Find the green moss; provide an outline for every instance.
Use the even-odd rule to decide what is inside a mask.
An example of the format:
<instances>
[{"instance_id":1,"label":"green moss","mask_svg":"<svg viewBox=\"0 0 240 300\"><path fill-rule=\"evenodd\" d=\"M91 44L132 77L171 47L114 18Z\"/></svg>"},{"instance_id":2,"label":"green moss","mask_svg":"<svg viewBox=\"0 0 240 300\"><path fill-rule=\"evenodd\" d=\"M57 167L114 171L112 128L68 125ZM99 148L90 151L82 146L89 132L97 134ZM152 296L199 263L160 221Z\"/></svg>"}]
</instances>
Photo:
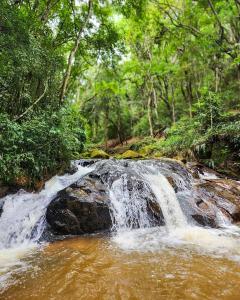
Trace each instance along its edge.
<instances>
[{"instance_id":1,"label":"green moss","mask_svg":"<svg viewBox=\"0 0 240 300\"><path fill-rule=\"evenodd\" d=\"M86 152L82 152L80 156L82 158L90 158L91 154L89 151L84 151Z\"/></svg>"},{"instance_id":2,"label":"green moss","mask_svg":"<svg viewBox=\"0 0 240 300\"><path fill-rule=\"evenodd\" d=\"M163 157L163 153L159 151L156 151L155 153L154 151L153 158L159 158Z\"/></svg>"},{"instance_id":3,"label":"green moss","mask_svg":"<svg viewBox=\"0 0 240 300\"><path fill-rule=\"evenodd\" d=\"M147 145L143 147L138 151L140 155L145 156L151 156L154 152L156 149L155 144L151 144Z\"/></svg>"},{"instance_id":4,"label":"green moss","mask_svg":"<svg viewBox=\"0 0 240 300\"><path fill-rule=\"evenodd\" d=\"M135 151L139 151L139 150L144 148L147 147L154 145L157 140L157 139L149 137L146 137L132 144L129 149Z\"/></svg>"},{"instance_id":5,"label":"green moss","mask_svg":"<svg viewBox=\"0 0 240 300\"><path fill-rule=\"evenodd\" d=\"M97 149L95 149L91 151L90 156L92 158L105 158L105 159L109 158L109 153L108 155L105 151Z\"/></svg>"},{"instance_id":6,"label":"green moss","mask_svg":"<svg viewBox=\"0 0 240 300\"><path fill-rule=\"evenodd\" d=\"M142 158L143 156L139 153L135 151L129 150L128 150L122 154L121 157L123 159L129 159Z\"/></svg>"}]
</instances>

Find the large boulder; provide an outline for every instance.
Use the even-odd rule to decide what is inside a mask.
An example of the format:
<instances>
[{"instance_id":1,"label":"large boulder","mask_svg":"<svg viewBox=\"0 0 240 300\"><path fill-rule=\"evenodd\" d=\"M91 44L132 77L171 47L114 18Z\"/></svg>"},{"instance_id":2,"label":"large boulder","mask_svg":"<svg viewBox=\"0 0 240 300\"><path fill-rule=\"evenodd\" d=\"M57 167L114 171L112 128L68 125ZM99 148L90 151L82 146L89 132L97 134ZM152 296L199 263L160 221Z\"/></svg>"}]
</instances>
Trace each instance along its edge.
<instances>
[{"instance_id":1,"label":"large boulder","mask_svg":"<svg viewBox=\"0 0 240 300\"><path fill-rule=\"evenodd\" d=\"M109 196L109 189L116 180L123 179L127 189L130 202L132 197L138 197L139 201L146 203L146 207L149 223L152 226L164 225L164 218L160 207L148 184L129 166L127 162L122 163L112 160L107 160L100 163L92 172L69 187L59 192L56 197L48 206L46 215L47 223L47 228L44 234L46 237L50 233L56 236L63 235L78 235L103 231L110 230L113 226L111 215L112 206ZM137 219L134 223L134 228L138 228L140 224ZM78 162L83 166L83 161Z\"/></svg>"},{"instance_id":2,"label":"large boulder","mask_svg":"<svg viewBox=\"0 0 240 300\"><path fill-rule=\"evenodd\" d=\"M224 222L235 223L240 222L240 184L235 181L227 179L213 179L209 180L202 180L197 182L194 188L193 192L193 196L191 200L190 200L193 211L192 218L199 224L210 227L220 227L224 225Z\"/></svg>"},{"instance_id":3,"label":"large boulder","mask_svg":"<svg viewBox=\"0 0 240 300\"><path fill-rule=\"evenodd\" d=\"M104 151L100 149L95 149L90 153L90 157L94 159L95 158L101 158L105 159L109 158L109 154Z\"/></svg>"},{"instance_id":4,"label":"large boulder","mask_svg":"<svg viewBox=\"0 0 240 300\"><path fill-rule=\"evenodd\" d=\"M193 178L197 179L210 178L224 178L225 176L219 173L213 169L209 168L202 164L197 162L188 162L186 165L189 172L192 174Z\"/></svg>"},{"instance_id":5,"label":"large boulder","mask_svg":"<svg viewBox=\"0 0 240 300\"><path fill-rule=\"evenodd\" d=\"M136 162L131 160L118 160L109 159L105 160L97 160L79 161L79 164L87 166L95 163L95 167L93 171L69 187L58 193L56 197L50 204L47 209L47 231L51 233L55 236L66 235L79 235L87 233L94 233L111 229L115 220L112 220L112 212L115 208L110 200L110 191L119 197L123 208L126 207L126 212L122 211L126 216L126 225L136 229L142 224L140 219L142 211L147 212L142 221L147 221L147 226L160 226L165 224L161 208L153 192L149 183L143 175L147 171L146 166L151 169L153 167L164 175L175 190L177 198L182 208L190 223L199 224L203 226L214 227L219 227L223 226L225 221L235 223L240 221L240 183L233 180L217 178L217 172L213 176L209 173L211 169L206 170L195 165L192 172L181 163L174 160L164 159L159 160L141 161L135 166ZM212 178L218 179L208 179L210 174Z\"/></svg>"},{"instance_id":6,"label":"large boulder","mask_svg":"<svg viewBox=\"0 0 240 300\"><path fill-rule=\"evenodd\" d=\"M209 204L215 206L220 209L223 214L227 216L231 217L234 222L240 222L240 186L239 182L233 180L227 179L216 179L214 180L206 180L205 182L198 184L197 188L200 194L205 201Z\"/></svg>"},{"instance_id":7,"label":"large boulder","mask_svg":"<svg viewBox=\"0 0 240 300\"><path fill-rule=\"evenodd\" d=\"M128 150L124 152L121 156L122 159L131 159L142 158L142 155L139 153L135 151L131 150Z\"/></svg>"},{"instance_id":8,"label":"large boulder","mask_svg":"<svg viewBox=\"0 0 240 300\"><path fill-rule=\"evenodd\" d=\"M80 180L69 187L58 193L57 197L51 202L47 209L46 217L48 225L48 230L57 235L78 235L88 233L92 233L110 229L112 224L109 208L109 202L108 195L104 186L99 179L87 177L84 179Z\"/></svg>"}]
</instances>

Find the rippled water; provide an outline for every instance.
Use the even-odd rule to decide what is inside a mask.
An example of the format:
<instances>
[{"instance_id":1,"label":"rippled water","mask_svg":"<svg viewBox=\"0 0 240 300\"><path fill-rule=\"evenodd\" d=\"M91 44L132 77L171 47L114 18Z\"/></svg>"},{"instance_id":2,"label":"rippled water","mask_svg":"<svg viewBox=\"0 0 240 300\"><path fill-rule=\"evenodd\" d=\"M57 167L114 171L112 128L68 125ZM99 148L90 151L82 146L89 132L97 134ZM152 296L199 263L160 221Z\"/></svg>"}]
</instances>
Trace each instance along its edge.
<instances>
[{"instance_id":1,"label":"rippled water","mask_svg":"<svg viewBox=\"0 0 240 300\"><path fill-rule=\"evenodd\" d=\"M108 237L97 236L85 237L56 242L38 249L30 250L25 258L21 258L21 250L19 254L19 263L8 267L4 272L2 268L2 283L0 299L23 300L65 300L88 299L194 299L221 299L238 300L240 293L240 266L239 253L240 249L238 244L227 244L226 240L222 240L226 247L222 244L222 248L215 242L220 233L215 230L208 232L209 237L208 242L214 245L202 244L201 235L206 238L205 232L195 233L195 240L186 232L182 234L182 239L170 238L157 228L153 229L136 230L120 233L116 236ZM11 253L1 254L7 258Z\"/></svg>"}]
</instances>

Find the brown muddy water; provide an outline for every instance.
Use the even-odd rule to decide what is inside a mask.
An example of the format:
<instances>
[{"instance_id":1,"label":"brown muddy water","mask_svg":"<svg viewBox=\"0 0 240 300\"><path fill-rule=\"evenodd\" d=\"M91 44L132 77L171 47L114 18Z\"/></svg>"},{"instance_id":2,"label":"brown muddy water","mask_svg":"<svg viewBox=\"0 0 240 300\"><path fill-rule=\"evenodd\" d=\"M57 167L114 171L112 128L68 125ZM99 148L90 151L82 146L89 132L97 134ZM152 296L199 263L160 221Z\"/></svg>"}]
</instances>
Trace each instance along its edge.
<instances>
[{"instance_id":1,"label":"brown muddy water","mask_svg":"<svg viewBox=\"0 0 240 300\"><path fill-rule=\"evenodd\" d=\"M209 299L240 300L240 261L233 248L237 245L232 244L228 247L229 239L221 239L222 247L225 251L217 251L210 243L220 247L214 231L207 240L208 232L184 233L185 241L198 241L194 243L170 243L156 238L157 230L138 230L113 237L93 236L70 239L43 246L39 249L34 248L23 255L19 249L17 255L8 251L0 254L0 261L9 261L1 271L2 275L0 300L53 300L102 299L106 300L119 299L177 299ZM19 261L15 263L18 255ZM204 239L205 245L201 244ZM13 261L11 266L11 256Z\"/></svg>"}]
</instances>

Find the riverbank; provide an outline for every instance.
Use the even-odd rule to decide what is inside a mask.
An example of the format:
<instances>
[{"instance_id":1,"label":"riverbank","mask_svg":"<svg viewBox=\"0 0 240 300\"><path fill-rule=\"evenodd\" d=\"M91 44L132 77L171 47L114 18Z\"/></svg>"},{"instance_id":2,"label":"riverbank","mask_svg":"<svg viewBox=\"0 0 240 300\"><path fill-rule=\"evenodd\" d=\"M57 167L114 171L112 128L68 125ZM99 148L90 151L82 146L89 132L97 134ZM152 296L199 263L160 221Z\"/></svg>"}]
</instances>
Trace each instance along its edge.
<instances>
[{"instance_id":1,"label":"riverbank","mask_svg":"<svg viewBox=\"0 0 240 300\"><path fill-rule=\"evenodd\" d=\"M105 159L109 158L122 159L155 159L168 158L177 160L185 164L187 163L194 164L200 168L209 168L214 172L216 171L224 177L233 178L231 179L240 180L240 156L239 147L233 148L225 136L226 141L223 140L221 143L216 141L209 144L198 145L194 147L185 149L177 148L178 149L171 148L171 145L166 148L163 143L168 143L168 139L163 135L153 138L148 137L144 138L137 137L131 138L121 143L117 140L112 140L108 141L108 146L106 149L104 145L95 145L88 144L84 152L81 154L83 158L90 159Z\"/></svg>"}]
</instances>

